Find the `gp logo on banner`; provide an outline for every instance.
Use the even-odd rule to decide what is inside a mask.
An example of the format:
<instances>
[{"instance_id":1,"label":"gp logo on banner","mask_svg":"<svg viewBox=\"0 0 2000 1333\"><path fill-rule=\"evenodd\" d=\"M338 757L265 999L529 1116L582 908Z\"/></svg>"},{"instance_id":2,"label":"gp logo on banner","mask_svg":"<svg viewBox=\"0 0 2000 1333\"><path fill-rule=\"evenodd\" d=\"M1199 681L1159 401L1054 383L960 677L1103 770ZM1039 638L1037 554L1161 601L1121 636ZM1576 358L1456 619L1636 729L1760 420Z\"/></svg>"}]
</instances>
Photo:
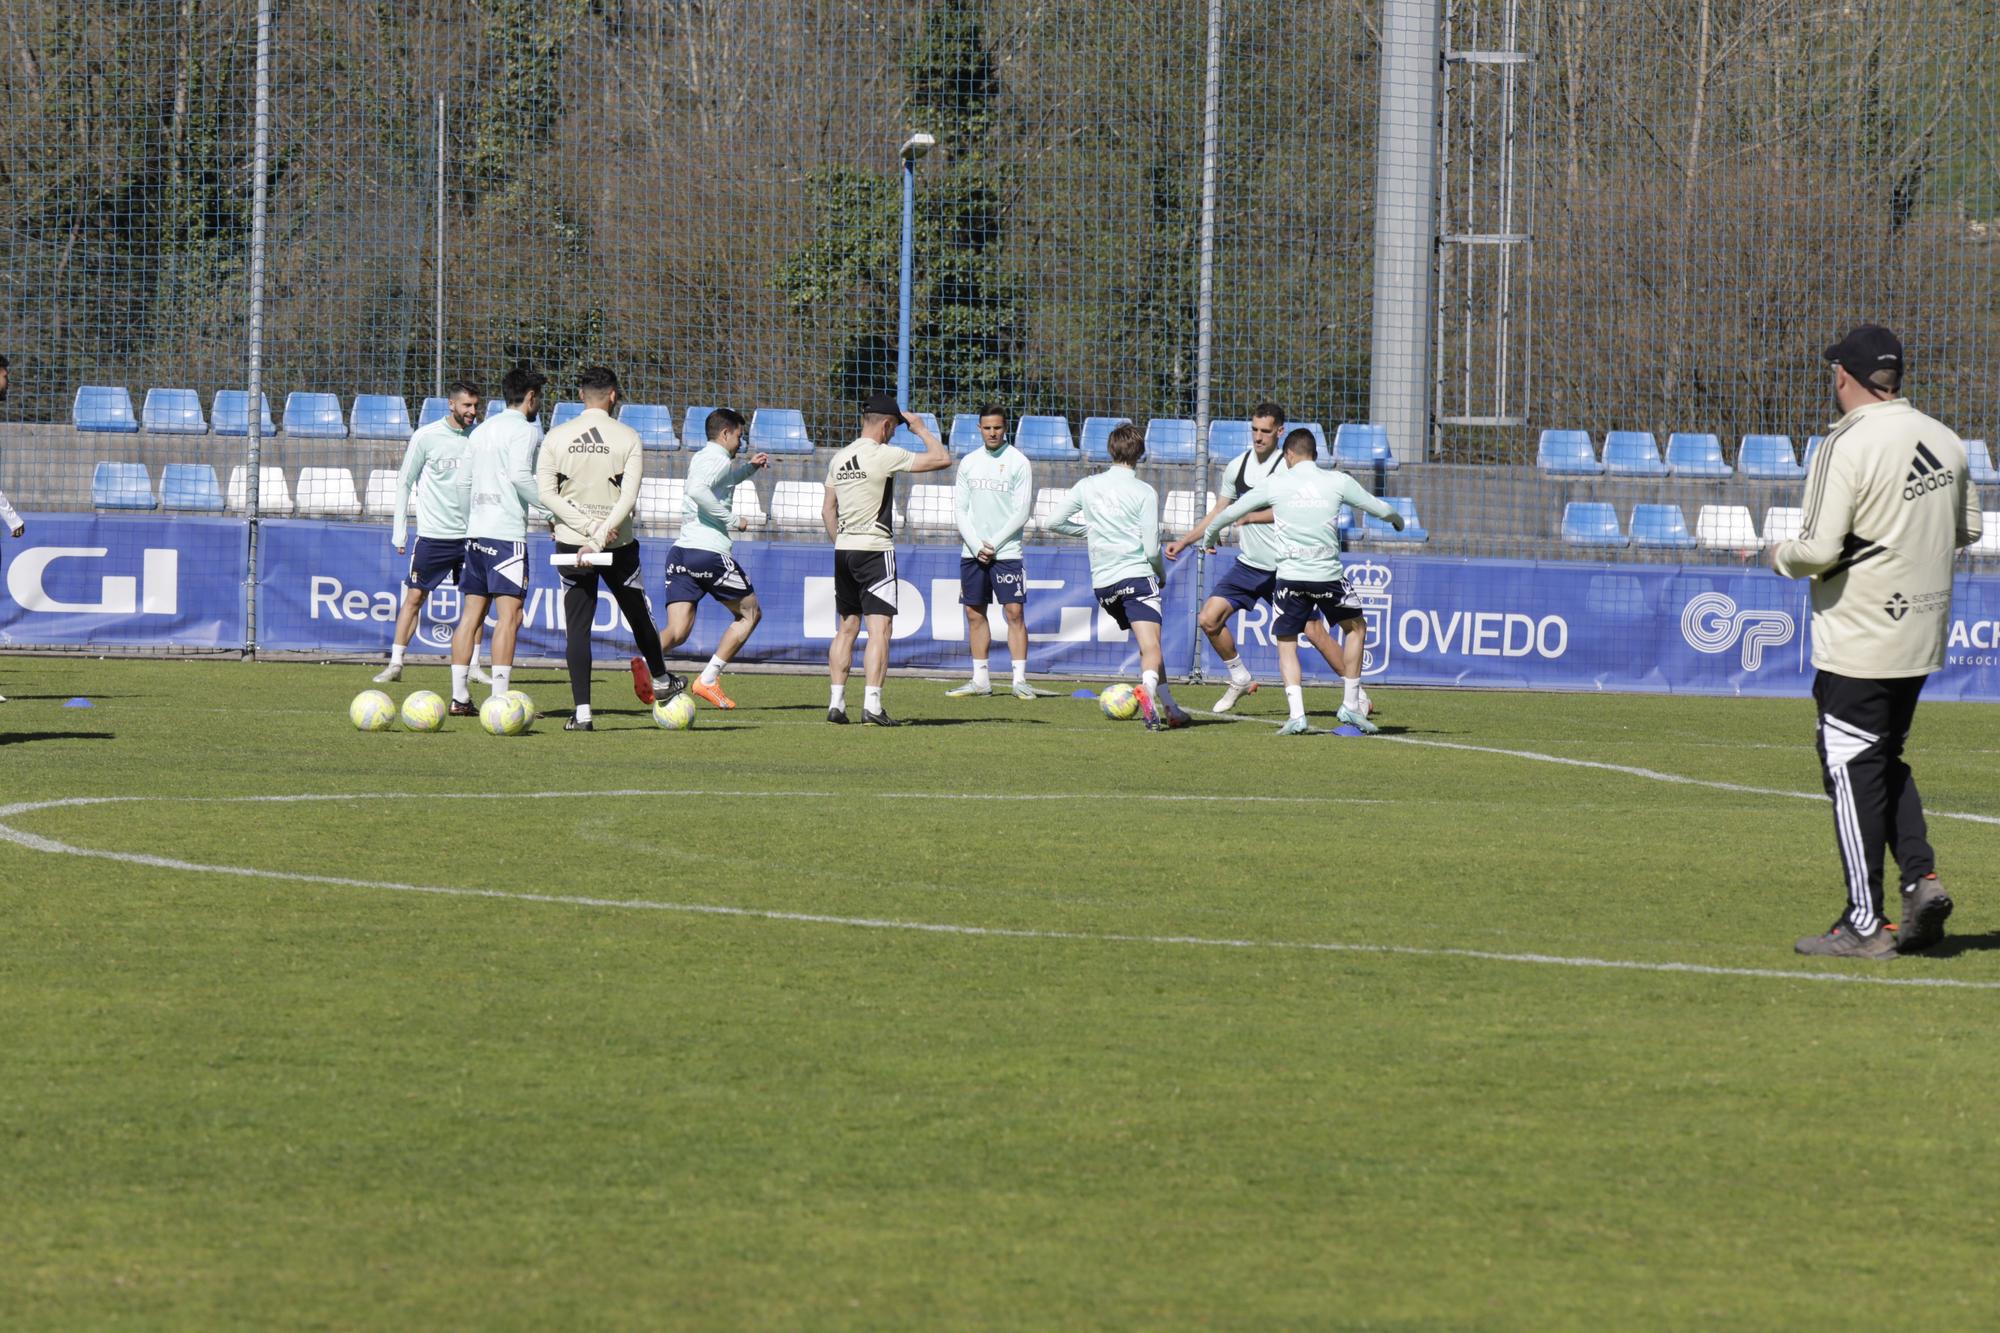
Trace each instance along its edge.
<instances>
[{"instance_id":1,"label":"gp logo on banner","mask_svg":"<svg viewBox=\"0 0 2000 1333\"><path fill-rule=\"evenodd\" d=\"M1789 643L1797 632L1794 618L1784 611L1740 609L1734 599L1720 592L1707 592L1691 598L1683 608L1680 624L1685 641L1698 651L1712 655L1725 653L1740 644L1742 665L1745 671L1755 672L1762 667L1765 650Z\"/></svg>"}]
</instances>

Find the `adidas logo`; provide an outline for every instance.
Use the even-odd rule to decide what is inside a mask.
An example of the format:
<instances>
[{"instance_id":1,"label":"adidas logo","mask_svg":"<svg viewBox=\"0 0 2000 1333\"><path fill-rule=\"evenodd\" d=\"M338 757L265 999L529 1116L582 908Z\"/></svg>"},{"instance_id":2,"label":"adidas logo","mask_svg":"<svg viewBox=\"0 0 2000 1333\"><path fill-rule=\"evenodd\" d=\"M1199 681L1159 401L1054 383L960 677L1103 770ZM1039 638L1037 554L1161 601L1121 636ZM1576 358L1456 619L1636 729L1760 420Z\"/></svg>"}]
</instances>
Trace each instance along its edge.
<instances>
[{"instance_id":1,"label":"adidas logo","mask_svg":"<svg viewBox=\"0 0 2000 1333\"><path fill-rule=\"evenodd\" d=\"M1906 501L1915 499L1955 483L1955 474L1944 466L1934 453L1923 443L1918 442L1910 471L1906 477L1906 485L1903 496Z\"/></svg>"},{"instance_id":2,"label":"adidas logo","mask_svg":"<svg viewBox=\"0 0 2000 1333\"><path fill-rule=\"evenodd\" d=\"M836 479L865 479L866 471L859 463L858 459L850 457L835 472Z\"/></svg>"}]
</instances>

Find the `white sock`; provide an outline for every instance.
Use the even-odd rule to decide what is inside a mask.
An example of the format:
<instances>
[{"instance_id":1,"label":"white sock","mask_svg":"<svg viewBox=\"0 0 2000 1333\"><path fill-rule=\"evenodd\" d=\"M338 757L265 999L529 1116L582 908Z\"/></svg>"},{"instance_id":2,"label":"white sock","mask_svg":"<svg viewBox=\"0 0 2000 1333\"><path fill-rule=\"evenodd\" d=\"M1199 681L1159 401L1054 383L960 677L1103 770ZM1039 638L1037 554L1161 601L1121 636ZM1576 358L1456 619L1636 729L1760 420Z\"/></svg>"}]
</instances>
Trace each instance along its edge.
<instances>
[{"instance_id":1,"label":"white sock","mask_svg":"<svg viewBox=\"0 0 2000 1333\"><path fill-rule=\"evenodd\" d=\"M404 664L405 647L402 643L392 644L390 656L390 665L399 667Z\"/></svg>"},{"instance_id":2,"label":"white sock","mask_svg":"<svg viewBox=\"0 0 2000 1333\"><path fill-rule=\"evenodd\" d=\"M1248 685L1254 679L1252 674L1239 657L1224 660L1223 665L1228 672L1232 685Z\"/></svg>"},{"instance_id":3,"label":"white sock","mask_svg":"<svg viewBox=\"0 0 2000 1333\"><path fill-rule=\"evenodd\" d=\"M972 665L973 674L972 679L974 685L981 687L990 687L990 672L988 659L974 659Z\"/></svg>"},{"instance_id":4,"label":"white sock","mask_svg":"<svg viewBox=\"0 0 2000 1333\"><path fill-rule=\"evenodd\" d=\"M1017 661L1012 664L1012 676L1013 682L1016 686L1025 685L1027 681L1027 666L1025 662Z\"/></svg>"},{"instance_id":5,"label":"white sock","mask_svg":"<svg viewBox=\"0 0 2000 1333\"><path fill-rule=\"evenodd\" d=\"M475 642L471 650L468 666L469 669L478 669L480 658L480 646L478 642Z\"/></svg>"},{"instance_id":6,"label":"white sock","mask_svg":"<svg viewBox=\"0 0 2000 1333\"><path fill-rule=\"evenodd\" d=\"M1284 687L1289 710L1289 717L1295 719L1304 717L1306 712L1304 704L1302 686L1289 684Z\"/></svg>"},{"instance_id":7,"label":"white sock","mask_svg":"<svg viewBox=\"0 0 2000 1333\"><path fill-rule=\"evenodd\" d=\"M845 712L844 684L832 684L830 688L829 708L834 711Z\"/></svg>"},{"instance_id":8,"label":"white sock","mask_svg":"<svg viewBox=\"0 0 2000 1333\"><path fill-rule=\"evenodd\" d=\"M452 701L457 702L469 702L469 665L452 664Z\"/></svg>"},{"instance_id":9,"label":"white sock","mask_svg":"<svg viewBox=\"0 0 2000 1333\"><path fill-rule=\"evenodd\" d=\"M701 683L708 685L714 685L718 683L720 673L726 662L719 656L712 656L699 678Z\"/></svg>"},{"instance_id":10,"label":"white sock","mask_svg":"<svg viewBox=\"0 0 2000 1333\"><path fill-rule=\"evenodd\" d=\"M491 674L493 685L493 694L498 695L504 695L509 691L512 667L495 665L491 669Z\"/></svg>"},{"instance_id":11,"label":"white sock","mask_svg":"<svg viewBox=\"0 0 2000 1333\"><path fill-rule=\"evenodd\" d=\"M592 719L592 709L590 704L580 704L575 706L574 711L575 719L581 723L589 723Z\"/></svg>"},{"instance_id":12,"label":"white sock","mask_svg":"<svg viewBox=\"0 0 2000 1333\"><path fill-rule=\"evenodd\" d=\"M874 686L865 686L864 693L864 711L878 713L882 711L882 687Z\"/></svg>"},{"instance_id":13,"label":"white sock","mask_svg":"<svg viewBox=\"0 0 2000 1333\"><path fill-rule=\"evenodd\" d=\"M1358 710L1360 706L1361 685L1358 678L1343 678L1343 707Z\"/></svg>"}]
</instances>

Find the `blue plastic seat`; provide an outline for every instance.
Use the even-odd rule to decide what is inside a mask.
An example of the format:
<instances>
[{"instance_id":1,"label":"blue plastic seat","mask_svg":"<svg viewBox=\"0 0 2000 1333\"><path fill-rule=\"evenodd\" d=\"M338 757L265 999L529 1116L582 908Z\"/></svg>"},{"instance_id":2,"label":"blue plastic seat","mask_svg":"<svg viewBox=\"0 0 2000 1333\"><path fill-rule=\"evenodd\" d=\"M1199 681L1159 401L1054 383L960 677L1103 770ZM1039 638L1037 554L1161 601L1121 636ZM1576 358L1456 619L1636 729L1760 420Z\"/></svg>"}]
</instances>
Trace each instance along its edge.
<instances>
[{"instance_id":1,"label":"blue plastic seat","mask_svg":"<svg viewBox=\"0 0 2000 1333\"><path fill-rule=\"evenodd\" d=\"M661 405L626 403L619 408L618 419L640 435L643 448L655 450L674 450L678 444L674 429L671 408Z\"/></svg>"},{"instance_id":2,"label":"blue plastic seat","mask_svg":"<svg viewBox=\"0 0 2000 1333\"><path fill-rule=\"evenodd\" d=\"M1195 420L1182 418L1156 418L1149 421L1145 436L1147 458L1152 461L1166 463L1191 463L1197 460L1197 428Z\"/></svg>"},{"instance_id":3,"label":"blue plastic seat","mask_svg":"<svg viewBox=\"0 0 2000 1333\"><path fill-rule=\"evenodd\" d=\"M416 425L420 429L449 414L449 401L442 397L431 396L425 398L422 403Z\"/></svg>"},{"instance_id":4,"label":"blue plastic seat","mask_svg":"<svg viewBox=\"0 0 2000 1333\"><path fill-rule=\"evenodd\" d=\"M337 394L296 391L288 395L283 414L283 430L289 436L308 438L347 438L347 428Z\"/></svg>"},{"instance_id":5,"label":"blue plastic seat","mask_svg":"<svg viewBox=\"0 0 2000 1333\"><path fill-rule=\"evenodd\" d=\"M1804 467L1810 470L1817 451L1825 437L1816 435L1809 438L1802 462Z\"/></svg>"},{"instance_id":6,"label":"blue plastic seat","mask_svg":"<svg viewBox=\"0 0 2000 1333\"><path fill-rule=\"evenodd\" d=\"M500 398L488 399L484 413L484 418L490 418L505 410L504 400Z\"/></svg>"},{"instance_id":7,"label":"blue plastic seat","mask_svg":"<svg viewBox=\"0 0 2000 1333\"><path fill-rule=\"evenodd\" d=\"M97 509L150 511L158 506L153 493L149 469L142 463L98 462L94 469L92 485L92 505Z\"/></svg>"},{"instance_id":8,"label":"blue plastic seat","mask_svg":"<svg viewBox=\"0 0 2000 1333\"><path fill-rule=\"evenodd\" d=\"M584 411L584 405L577 401L558 401L554 406L550 424L552 429L574 419Z\"/></svg>"},{"instance_id":9,"label":"blue plastic seat","mask_svg":"<svg viewBox=\"0 0 2000 1333\"><path fill-rule=\"evenodd\" d=\"M1336 430L1334 449L1335 466L1341 468L1372 468L1379 464L1386 470L1395 470L1400 466L1393 454L1386 428L1375 424L1343 423Z\"/></svg>"},{"instance_id":10,"label":"blue plastic seat","mask_svg":"<svg viewBox=\"0 0 2000 1333\"><path fill-rule=\"evenodd\" d=\"M1110 462L1107 443L1110 433L1119 426L1130 423L1130 419L1122 417L1093 416L1085 419L1081 439L1081 446L1084 459L1089 462L1106 463ZM1169 461L1152 457L1152 450L1149 442L1147 452L1152 461Z\"/></svg>"},{"instance_id":11,"label":"blue plastic seat","mask_svg":"<svg viewBox=\"0 0 2000 1333\"><path fill-rule=\"evenodd\" d=\"M1607 474L1614 476L1661 477L1668 475L1668 468L1662 460L1654 436L1648 431L1611 431L1606 434L1603 451L1603 463Z\"/></svg>"},{"instance_id":12,"label":"blue plastic seat","mask_svg":"<svg viewBox=\"0 0 2000 1333\"><path fill-rule=\"evenodd\" d=\"M1745 435L1741 441L1738 459L1738 471L1743 477L1754 480L1796 481L1805 475L1805 470L1797 461L1790 436L1784 435L1760 435Z\"/></svg>"},{"instance_id":13,"label":"blue plastic seat","mask_svg":"<svg viewBox=\"0 0 2000 1333\"><path fill-rule=\"evenodd\" d=\"M1400 533L1385 520L1369 514L1363 514L1363 532L1368 539L1379 541L1423 542L1428 540L1428 533L1421 523L1412 497L1385 497L1384 500L1401 514L1406 524Z\"/></svg>"},{"instance_id":14,"label":"blue plastic seat","mask_svg":"<svg viewBox=\"0 0 2000 1333\"><path fill-rule=\"evenodd\" d=\"M75 429L82 431L119 433L134 433L140 428L129 393L123 386L80 386L76 392L73 407L73 422Z\"/></svg>"},{"instance_id":15,"label":"blue plastic seat","mask_svg":"<svg viewBox=\"0 0 2000 1333\"><path fill-rule=\"evenodd\" d=\"M247 436L249 425L249 408L247 390L217 390L211 406L211 418L215 434L222 436ZM269 407L268 396L260 393L260 434L267 437L276 433Z\"/></svg>"},{"instance_id":16,"label":"blue plastic seat","mask_svg":"<svg viewBox=\"0 0 2000 1333\"><path fill-rule=\"evenodd\" d=\"M961 412L951 419L951 438L945 441L945 445L955 454L969 454L975 449L986 448L986 436L979 434L979 414L975 412Z\"/></svg>"},{"instance_id":17,"label":"blue plastic seat","mask_svg":"<svg viewBox=\"0 0 2000 1333\"><path fill-rule=\"evenodd\" d=\"M1713 434L1699 433L1676 433L1670 435L1666 453L1667 466L1674 477L1698 479L1726 479L1733 473L1724 456L1718 437Z\"/></svg>"},{"instance_id":18,"label":"blue plastic seat","mask_svg":"<svg viewBox=\"0 0 2000 1333\"><path fill-rule=\"evenodd\" d=\"M224 497L215 469L207 464L171 463L164 466L161 482L160 495L163 509L200 512L221 512L224 507Z\"/></svg>"},{"instance_id":19,"label":"blue plastic seat","mask_svg":"<svg viewBox=\"0 0 2000 1333\"><path fill-rule=\"evenodd\" d=\"M405 400L399 395L368 395L357 395L352 406L349 421L351 434L355 439L376 440L407 440L412 433L412 427ZM426 404L435 401L442 405L443 401L427 399Z\"/></svg>"},{"instance_id":20,"label":"blue plastic seat","mask_svg":"<svg viewBox=\"0 0 2000 1333\"><path fill-rule=\"evenodd\" d=\"M696 451L708 442L707 427L707 418L716 409L712 406L699 406L691 405L685 410L680 436L686 448Z\"/></svg>"},{"instance_id":21,"label":"blue plastic seat","mask_svg":"<svg viewBox=\"0 0 2000 1333\"><path fill-rule=\"evenodd\" d=\"M1629 541L1621 528L1615 507L1610 503L1573 501L1565 505L1562 522L1562 537L1565 544L1582 547L1626 547Z\"/></svg>"},{"instance_id":22,"label":"blue plastic seat","mask_svg":"<svg viewBox=\"0 0 2000 1333\"><path fill-rule=\"evenodd\" d=\"M141 416L143 429L149 433L201 435L208 433L208 426L197 392L190 389L155 388L149 390L142 405Z\"/></svg>"},{"instance_id":23,"label":"blue plastic seat","mask_svg":"<svg viewBox=\"0 0 2000 1333\"><path fill-rule=\"evenodd\" d=\"M1634 506L1631 524L1631 544L1636 547L1651 549L1691 549L1697 544L1689 529L1679 504L1643 503Z\"/></svg>"},{"instance_id":24,"label":"blue plastic seat","mask_svg":"<svg viewBox=\"0 0 2000 1333\"><path fill-rule=\"evenodd\" d=\"M2000 483L2000 471L1996 471L1986 441L1982 439L1965 439L1963 443L1967 453L1969 474L1975 483L1987 484Z\"/></svg>"},{"instance_id":25,"label":"blue plastic seat","mask_svg":"<svg viewBox=\"0 0 2000 1333\"><path fill-rule=\"evenodd\" d=\"M1017 425L1015 443L1023 455L1034 461L1067 462L1078 461L1079 455L1066 417L1045 415L1022 416Z\"/></svg>"},{"instance_id":26,"label":"blue plastic seat","mask_svg":"<svg viewBox=\"0 0 2000 1333\"><path fill-rule=\"evenodd\" d=\"M920 438L906 425L899 425L893 434L890 443L914 452L924 452L926 447ZM930 413L916 413L919 418L933 434L937 434L940 429L937 417Z\"/></svg>"},{"instance_id":27,"label":"blue plastic seat","mask_svg":"<svg viewBox=\"0 0 2000 1333\"><path fill-rule=\"evenodd\" d=\"M747 439L752 451L788 455L804 455L813 453L814 445L807 431L802 412L794 409L760 408L753 411Z\"/></svg>"},{"instance_id":28,"label":"blue plastic seat","mask_svg":"<svg viewBox=\"0 0 2000 1333\"><path fill-rule=\"evenodd\" d=\"M1332 452L1329 448L1327 435L1319 422L1293 422L1286 425L1281 436L1281 445L1283 438L1288 438L1293 431L1302 429L1306 430L1314 436L1318 447L1317 464L1325 469L1335 466Z\"/></svg>"},{"instance_id":29,"label":"blue plastic seat","mask_svg":"<svg viewBox=\"0 0 2000 1333\"><path fill-rule=\"evenodd\" d=\"M1590 436L1587 432L1574 430L1544 430L1539 437L1537 466L1546 476L1600 476L1605 469L1598 459Z\"/></svg>"},{"instance_id":30,"label":"blue plastic seat","mask_svg":"<svg viewBox=\"0 0 2000 1333\"><path fill-rule=\"evenodd\" d=\"M1210 422L1208 443L1210 459L1215 462L1227 462L1239 457L1252 448L1252 423L1247 420L1215 420Z\"/></svg>"}]
</instances>

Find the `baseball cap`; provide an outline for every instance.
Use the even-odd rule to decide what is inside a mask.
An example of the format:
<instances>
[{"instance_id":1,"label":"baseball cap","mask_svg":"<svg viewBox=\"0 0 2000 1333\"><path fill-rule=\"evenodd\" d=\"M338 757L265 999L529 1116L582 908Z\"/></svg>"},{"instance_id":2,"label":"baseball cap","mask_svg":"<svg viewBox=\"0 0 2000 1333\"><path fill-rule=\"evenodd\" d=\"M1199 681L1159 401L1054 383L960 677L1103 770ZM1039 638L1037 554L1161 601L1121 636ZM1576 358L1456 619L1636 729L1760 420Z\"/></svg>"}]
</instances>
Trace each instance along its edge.
<instances>
[{"instance_id":1,"label":"baseball cap","mask_svg":"<svg viewBox=\"0 0 2000 1333\"><path fill-rule=\"evenodd\" d=\"M1896 335L1880 325L1867 324L1855 327L1839 342L1827 348L1824 353L1825 360L1843 367L1859 381L1879 389L1889 387L1877 383L1871 378L1877 371L1890 370L1900 377L1904 369L1903 347Z\"/></svg>"},{"instance_id":2,"label":"baseball cap","mask_svg":"<svg viewBox=\"0 0 2000 1333\"><path fill-rule=\"evenodd\" d=\"M896 396L893 392L883 390L871 394L863 406L863 414L888 416L900 419L901 409Z\"/></svg>"}]
</instances>

